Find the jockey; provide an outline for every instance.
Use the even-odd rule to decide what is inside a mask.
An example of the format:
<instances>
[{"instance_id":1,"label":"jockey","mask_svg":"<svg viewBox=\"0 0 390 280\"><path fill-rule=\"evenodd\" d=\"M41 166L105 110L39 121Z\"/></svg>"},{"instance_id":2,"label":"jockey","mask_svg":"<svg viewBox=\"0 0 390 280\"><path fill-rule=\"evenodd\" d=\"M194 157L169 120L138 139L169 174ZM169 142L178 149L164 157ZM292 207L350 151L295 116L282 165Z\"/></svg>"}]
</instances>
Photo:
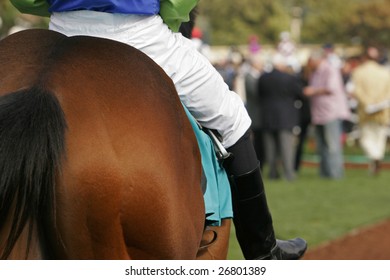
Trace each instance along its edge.
<instances>
[{"instance_id":1,"label":"jockey","mask_svg":"<svg viewBox=\"0 0 390 280\"><path fill-rule=\"evenodd\" d=\"M133 46L146 54L162 67L173 81L182 102L202 126L217 131L222 139L222 145L233 154L233 159L225 163L225 167L233 182L232 187L234 210L234 221L237 238L246 259L298 259L304 254L307 245L303 239L297 238L285 241L276 240L271 217L268 207L258 160L250 138L250 129L251 121L242 101L236 93L230 90L216 70L205 57L196 51L191 41L181 35L178 31L181 23L189 20L189 14L199 0L33 0L10 0L21 12L43 16L50 16L49 28L68 36L83 35L111 39Z\"/></svg>"}]
</instances>

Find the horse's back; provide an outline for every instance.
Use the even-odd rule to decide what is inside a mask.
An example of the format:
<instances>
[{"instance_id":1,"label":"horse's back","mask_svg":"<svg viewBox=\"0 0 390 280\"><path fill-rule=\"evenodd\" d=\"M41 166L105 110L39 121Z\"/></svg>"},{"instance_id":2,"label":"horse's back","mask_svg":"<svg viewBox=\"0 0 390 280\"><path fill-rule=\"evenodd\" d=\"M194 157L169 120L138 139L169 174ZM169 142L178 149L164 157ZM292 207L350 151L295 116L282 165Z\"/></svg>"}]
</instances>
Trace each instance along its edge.
<instances>
[{"instance_id":1,"label":"horse's back","mask_svg":"<svg viewBox=\"0 0 390 280\"><path fill-rule=\"evenodd\" d=\"M108 259L131 258L194 258L203 228L204 213L199 185L200 161L195 139L171 81L159 67L141 52L117 42L89 37L68 37L49 31L35 30L21 33L0 43L1 77L0 96L23 88L40 87L55 95L61 105L67 123L65 160L57 181L57 227L60 237L52 242L57 245L57 256L65 258L95 258Z\"/></svg>"}]
</instances>

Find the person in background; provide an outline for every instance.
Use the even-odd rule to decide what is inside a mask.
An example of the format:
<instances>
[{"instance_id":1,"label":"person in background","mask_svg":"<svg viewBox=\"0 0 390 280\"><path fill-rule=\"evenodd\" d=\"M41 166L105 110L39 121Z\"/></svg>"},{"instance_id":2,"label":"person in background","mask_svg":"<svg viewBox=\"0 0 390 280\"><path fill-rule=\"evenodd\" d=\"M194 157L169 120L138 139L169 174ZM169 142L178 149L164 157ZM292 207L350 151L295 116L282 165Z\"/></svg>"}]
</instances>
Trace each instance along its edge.
<instances>
[{"instance_id":1,"label":"person in background","mask_svg":"<svg viewBox=\"0 0 390 280\"><path fill-rule=\"evenodd\" d=\"M258 91L261 107L263 136L266 153L267 163L269 166L269 179L275 179L279 178L278 164L280 156L285 177L289 182L295 179L294 159L295 137L293 130L299 125L299 111L296 105L296 101L303 98L303 93L301 85L296 77L287 73L287 62L283 56L277 53L273 58L273 70L260 76L258 83Z\"/></svg>"},{"instance_id":2,"label":"person in background","mask_svg":"<svg viewBox=\"0 0 390 280\"><path fill-rule=\"evenodd\" d=\"M312 122L315 126L317 150L320 157L320 166L319 168L320 176L325 178L336 179L343 177L344 171L343 149L341 140L342 136L342 120L350 118L350 113L341 73L338 69L331 65L323 50L320 49L313 52L310 57L310 62L313 72L310 78L308 86L304 88L305 95L310 97L311 116Z\"/></svg>"},{"instance_id":3,"label":"person in background","mask_svg":"<svg viewBox=\"0 0 390 280\"><path fill-rule=\"evenodd\" d=\"M248 60L247 64L248 64L247 68L244 74L245 87L246 97L246 106L248 113L251 118L252 122L251 127L254 146L257 156L260 162L261 170L264 166L265 162L265 150L263 140L262 122L261 105L257 90L258 86L258 79L262 73L263 67L262 62L258 59L252 56Z\"/></svg>"},{"instance_id":4,"label":"person in background","mask_svg":"<svg viewBox=\"0 0 390 280\"><path fill-rule=\"evenodd\" d=\"M311 117L310 102L309 97L304 95L301 100L298 101L299 106L299 131L296 148L295 155L295 161L294 166L295 172L299 172L301 166L304 147L307 138L308 132L311 122ZM311 67L311 59L309 58L305 65L302 68L301 72L299 76L301 83L302 89L309 85L309 81L313 71Z\"/></svg>"},{"instance_id":5,"label":"person in background","mask_svg":"<svg viewBox=\"0 0 390 280\"><path fill-rule=\"evenodd\" d=\"M250 34L248 41L248 47L249 53L251 57L258 55L261 51L262 48L260 43L259 42L258 36L254 34L252 34L251 36Z\"/></svg>"},{"instance_id":6,"label":"person in background","mask_svg":"<svg viewBox=\"0 0 390 280\"><path fill-rule=\"evenodd\" d=\"M343 62L339 55L336 53L334 45L330 43L327 43L323 45L323 51L324 49L326 59L328 60L331 65L340 71L343 65Z\"/></svg>"},{"instance_id":7,"label":"person in background","mask_svg":"<svg viewBox=\"0 0 390 280\"><path fill-rule=\"evenodd\" d=\"M280 33L280 40L277 46L277 52L285 58L287 63L291 69L292 73L299 73L301 70L301 65L298 59L296 52L297 51L295 42L292 40L291 35L288 31L284 31Z\"/></svg>"},{"instance_id":8,"label":"person in background","mask_svg":"<svg viewBox=\"0 0 390 280\"><path fill-rule=\"evenodd\" d=\"M370 167L371 173L375 175L379 174L381 161L384 157L385 153L387 138L387 131L390 118L390 71L378 63L379 57L379 52L377 48L369 47L362 56L362 64L353 70L351 79L352 85L352 95L358 100L358 111L359 121L358 125L360 129L360 143L362 148L367 156L371 160ZM372 110L368 110L370 105L378 106Z\"/></svg>"}]
</instances>

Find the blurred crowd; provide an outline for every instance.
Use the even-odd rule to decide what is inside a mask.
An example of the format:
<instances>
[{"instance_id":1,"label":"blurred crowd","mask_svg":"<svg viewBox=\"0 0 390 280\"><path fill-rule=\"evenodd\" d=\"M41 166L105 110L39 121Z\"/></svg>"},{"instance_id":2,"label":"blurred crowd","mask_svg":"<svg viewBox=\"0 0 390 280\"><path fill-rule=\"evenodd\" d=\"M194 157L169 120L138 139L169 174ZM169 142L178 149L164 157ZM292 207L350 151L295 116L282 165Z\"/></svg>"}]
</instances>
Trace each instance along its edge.
<instances>
[{"instance_id":1,"label":"blurred crowd","mask_svg":"<svg viewBox=\"0 0 390 280\"><path fill-rule=\"evenodd\" d=\"M250 36L245 54L236 47L231 47L225 59L213 63L231 89L241 96L252 119L253 140L262 166L267 165L267 176L271 179L284 178L291 181L296 178L301 166L306 141L309 137L314 144L319 161L319 175L324 178L336 179L344 177L344 149L346 143L359 143L369 162L369 170L371 174L378 174L385 155L387 140L390 135L390 68L385 53L373 46L362 48L361 53L346 57L338 54L334 44L326 43L310 50L304 59L298 55L298 49L288 33L283 32L277 45L265 55L257 37ZM210 58L210 48L202 42L202 35L200 30L195 29L195 41L200 52Z\"/></svg>"}]
</instances>

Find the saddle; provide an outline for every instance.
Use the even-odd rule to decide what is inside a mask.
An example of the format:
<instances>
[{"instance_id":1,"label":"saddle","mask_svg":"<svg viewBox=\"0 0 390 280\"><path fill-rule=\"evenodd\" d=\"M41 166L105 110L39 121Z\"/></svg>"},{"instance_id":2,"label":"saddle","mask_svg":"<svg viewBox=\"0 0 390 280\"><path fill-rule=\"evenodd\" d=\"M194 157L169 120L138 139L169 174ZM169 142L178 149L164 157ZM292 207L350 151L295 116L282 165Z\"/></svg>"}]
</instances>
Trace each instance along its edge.
<instances>
[{"instance_id":1,"label":"saddle","mask_svg":"<svg viewBox=\"0 0 390 280\"><path fill-rule=\"evenodd\" d=\"M202 166L204 175L202 179L203 187L203 195L205 204L206 216L206 226L220 226L222 219L232 218L233 216L232 202L230 186L227 174L222 165L222 162L230 157L230 153L226 151L215 134L211 130L203 128L190 113L187 108L183 105L185 111L193 129L197 140L201 155Z\"/></svg>"}]
</instances>

